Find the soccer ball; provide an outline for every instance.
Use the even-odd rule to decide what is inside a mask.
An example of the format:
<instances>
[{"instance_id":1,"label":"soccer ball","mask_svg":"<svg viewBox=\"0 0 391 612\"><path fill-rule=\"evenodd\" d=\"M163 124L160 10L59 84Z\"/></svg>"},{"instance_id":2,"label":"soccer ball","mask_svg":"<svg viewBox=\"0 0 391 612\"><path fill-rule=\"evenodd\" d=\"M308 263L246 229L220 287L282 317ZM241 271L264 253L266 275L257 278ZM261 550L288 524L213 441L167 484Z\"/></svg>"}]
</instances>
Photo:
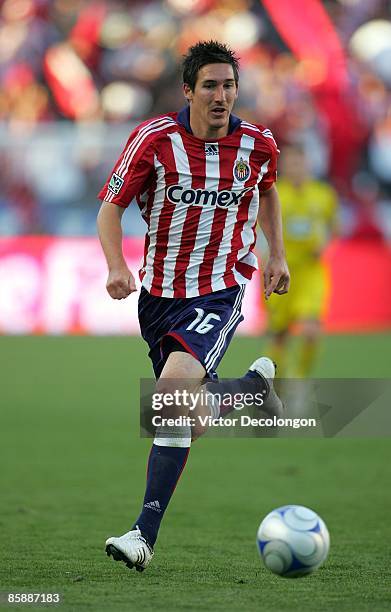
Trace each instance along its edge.
<instances>
[{"instance_id":1,"label":"soccer ball","mask_svg":"<svg viewBox=\"0 0 391 612\"><path fill-rule=\"evenodd\" d=\"M328 555L330 539L327 528L323 520L312 510L303 506L293 505L287 505L274 510L265 517L259 527L257 534L257 543L260 555L266 566L275 574L286 577L298 577L311 573L323 563Z\"/></svg>"}]
</instances>

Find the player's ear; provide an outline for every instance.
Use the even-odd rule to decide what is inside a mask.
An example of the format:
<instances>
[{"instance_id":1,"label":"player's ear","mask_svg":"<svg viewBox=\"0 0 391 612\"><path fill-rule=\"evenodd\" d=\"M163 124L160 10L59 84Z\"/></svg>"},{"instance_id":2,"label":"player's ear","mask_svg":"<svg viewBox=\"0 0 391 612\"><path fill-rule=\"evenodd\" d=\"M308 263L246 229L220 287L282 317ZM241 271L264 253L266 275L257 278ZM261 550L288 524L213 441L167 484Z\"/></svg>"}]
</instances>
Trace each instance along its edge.
<instances>
[{"instance_id":1,"label":"player's ear","mask_svg":"<svg viewBox=\"0 0 391 612\"><path fill-rule=\"evenodd\" d=\"M193 93L190 87L187 83L184 83L183 88L184 95L188 102L191 103L193 98Z\"/></svg>"}]
</instances>

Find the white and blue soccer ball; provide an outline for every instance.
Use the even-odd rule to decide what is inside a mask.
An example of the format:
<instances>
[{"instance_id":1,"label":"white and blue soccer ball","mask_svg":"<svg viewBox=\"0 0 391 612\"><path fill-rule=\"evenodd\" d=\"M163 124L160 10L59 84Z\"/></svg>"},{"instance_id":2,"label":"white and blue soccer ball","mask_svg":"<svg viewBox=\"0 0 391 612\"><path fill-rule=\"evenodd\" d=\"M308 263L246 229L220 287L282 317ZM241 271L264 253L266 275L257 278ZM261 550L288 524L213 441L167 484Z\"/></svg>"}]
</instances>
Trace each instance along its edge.
<instances>
[{"instance_id":1,"label":"white and blue soccer ball","mask_svg":"<svg viewBox=\"0 0 391 612\"><path fill-rule=\"evenodd\" d=\"M275 574L286 577L296 577L303 576L312 572L320 566L326 559L328 554L330 541L328 530L323 520L313 511L307 507L295 505L288 505L276 509L269 513L260 524L257 534L257 543L260 555L266 566Z\"/></svg>"}]
</instances>

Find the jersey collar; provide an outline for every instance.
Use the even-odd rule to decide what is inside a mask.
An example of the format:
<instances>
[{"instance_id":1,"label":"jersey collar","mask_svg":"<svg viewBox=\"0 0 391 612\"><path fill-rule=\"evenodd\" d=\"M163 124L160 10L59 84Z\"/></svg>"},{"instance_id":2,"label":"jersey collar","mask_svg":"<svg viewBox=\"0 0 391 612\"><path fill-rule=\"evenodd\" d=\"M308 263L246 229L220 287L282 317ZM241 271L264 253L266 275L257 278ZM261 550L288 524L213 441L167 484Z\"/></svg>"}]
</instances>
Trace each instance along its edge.
<instances>
[{"instance_id":1,"label":"jersey collar","mask_svg":"<svg viewBox=\"0 0 391 612\"><path fill-rule=\"evenodd\" d=\"M193 134L190 124L190 107L186 106L179 111L177 117L177 122L185 128L188 133ZM228 135L232 134L241 124L241 119L233 114L230 114L229 121Z\"/></svg>"}]
</instances>

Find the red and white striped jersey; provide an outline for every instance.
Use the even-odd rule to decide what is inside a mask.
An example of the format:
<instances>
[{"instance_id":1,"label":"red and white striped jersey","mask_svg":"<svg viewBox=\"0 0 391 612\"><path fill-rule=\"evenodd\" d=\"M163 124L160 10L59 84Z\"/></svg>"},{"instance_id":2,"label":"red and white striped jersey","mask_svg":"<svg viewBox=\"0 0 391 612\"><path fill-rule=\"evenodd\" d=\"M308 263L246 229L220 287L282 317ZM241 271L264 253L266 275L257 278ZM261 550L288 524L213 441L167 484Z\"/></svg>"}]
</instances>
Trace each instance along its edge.
<instances>
[{"instance_id":1,"label":"red and white striped jersey","mask_svg":"<svg viewBox=\"0 0 391 612\"><path fill-rule=\"evenodd\" d=\"M114 203L125 208L136 197L141 213L147 224L143 264L139 273L143 285L152 295L170 298L194 297L248 282L257 266L257 259L253 251L256 239L256 225L260 193L270 188L276 179L277 146L270 131L262 126L249 124L231 115L229 135L212 142L202 140L191 134L186 109L178 113L171 113L142 123L131 135L111 175L98 195L99 199Z\"/></svg>"}]
</instances>

